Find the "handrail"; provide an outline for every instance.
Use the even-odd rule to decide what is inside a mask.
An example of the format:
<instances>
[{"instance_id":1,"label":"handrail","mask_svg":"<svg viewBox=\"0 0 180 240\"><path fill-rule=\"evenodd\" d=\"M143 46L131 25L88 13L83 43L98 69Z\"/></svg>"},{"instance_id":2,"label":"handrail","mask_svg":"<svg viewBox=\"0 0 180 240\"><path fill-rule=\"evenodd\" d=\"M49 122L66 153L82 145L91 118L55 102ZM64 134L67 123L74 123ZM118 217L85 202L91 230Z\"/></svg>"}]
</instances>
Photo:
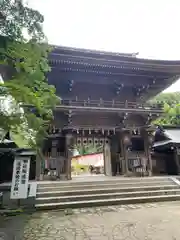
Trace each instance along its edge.
<instances>
[{"instance_id":1,"label":"handrail","mask_svg":"<svg viewBox=\"0 0 180 240\"><path fill-rule=\"evenodd\" d=\"M114 100L110 101L104 100L103 99L95 100L88 99L84 100L80 100L76 98L77 99L62 99L61 101L61 105L70 106L79 106L94 107L96 106L101 107L105 107L122 108L127 108L148 109L163 109L163 105L161 104L146 104L148 103L143 104L135 102L130 102L128 101L122 102Z\"/></svg>"}]
</instances>

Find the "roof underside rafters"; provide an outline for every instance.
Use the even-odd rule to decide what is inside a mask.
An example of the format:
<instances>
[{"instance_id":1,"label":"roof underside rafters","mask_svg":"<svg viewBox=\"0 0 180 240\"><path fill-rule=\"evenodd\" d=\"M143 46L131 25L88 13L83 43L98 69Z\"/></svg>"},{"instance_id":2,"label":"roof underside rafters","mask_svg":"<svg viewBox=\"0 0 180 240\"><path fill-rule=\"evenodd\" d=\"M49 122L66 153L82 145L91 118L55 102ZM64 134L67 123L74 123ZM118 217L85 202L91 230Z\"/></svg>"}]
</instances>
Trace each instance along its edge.
<instances>
[{"instance_id":1,"label":"roof underside rafters","mask_svg":"<svg viewBox=\"0 0 180 240\"><path fill-rule=\"evenodd\" d=\"M94 78L101 78L101 84L104 77L104 84L113 84L122 84L126 85L130 87L130 85L134 88L135 85L144 87L143 93L142 93L144 101L156 95L168 87L178 79L180 75L180 61L163 61L155 60L139 59L133 56L133 54L127 55L123 54L111 53L100 52L88 50L76 49L59 47L61 48L55 48L50 55L50 64L52 68L52 72L49 74L50 79L55 77L55 75L62 76L68 80L73 79L77 77L77 81L82 81L86 82L86 78L91 77L91 84ZM84 74L81 79L80 74ZM100 83L97 79L96 83Z\"/></svg>"},{"instance_id":2,"label":"roof underside rafters","mask_svg":"<svg viewBox=\"0 0 180 240\"><path fill-rule=\"evenodd\" d=\"M112 59L114 58L109 59L105 57L101 57L101 55L97 56L78 55L71 52L64 54L65 53L60 53L52 52L50 55L50 62L57 64L65 63L70 64L80 64L84 65L88 67L90 66L105 67L115 69L113 68L130 69L141 70L154 71L170 73L179 74L179 71L180 61L165 61L153 60L134 58L119 56L118 59Z\"/></svg>"}]
</instances>

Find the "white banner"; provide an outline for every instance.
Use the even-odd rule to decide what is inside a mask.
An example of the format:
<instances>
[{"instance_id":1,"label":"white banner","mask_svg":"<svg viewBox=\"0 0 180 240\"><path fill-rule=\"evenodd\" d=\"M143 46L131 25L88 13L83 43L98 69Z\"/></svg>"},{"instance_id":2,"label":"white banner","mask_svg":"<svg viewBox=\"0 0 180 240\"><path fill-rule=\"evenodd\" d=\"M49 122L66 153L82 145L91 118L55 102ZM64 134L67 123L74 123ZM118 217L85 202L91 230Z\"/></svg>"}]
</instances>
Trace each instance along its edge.
<instances>
[{"instance_id":1,"label":"white banner","mask_svg":"<svg viewBox=\"0 0 180 240\"><path fill-rule=\"evenodd\" d=\"M30 157L18 156L16 156L14 161L13 168L13 172L11 190L11 199L26 199L28 194L28 185L29 179L30 161Z\"/></svg>"}]
</instances>

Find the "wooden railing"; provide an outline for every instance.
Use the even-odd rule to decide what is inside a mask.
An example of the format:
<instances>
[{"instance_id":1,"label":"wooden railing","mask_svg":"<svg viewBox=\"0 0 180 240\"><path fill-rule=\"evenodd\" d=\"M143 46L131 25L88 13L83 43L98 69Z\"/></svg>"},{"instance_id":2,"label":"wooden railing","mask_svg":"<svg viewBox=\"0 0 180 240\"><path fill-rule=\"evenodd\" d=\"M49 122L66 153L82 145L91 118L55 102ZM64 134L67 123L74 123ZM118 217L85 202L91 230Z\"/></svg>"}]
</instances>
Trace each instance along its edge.
<instances>
[{"instance_id":1,"label":"wooden railing","mask_svg":"<svg viewBox=\"0 0 180 240\"><path fill-rule=\"evenodd\" d=\"M124 101L126 102L121 102L113 100L111 101L105 101L102 99L97 100L93 100L87 99L88 100L70 99L64 99L62 100L61 101L61 105L69 106L94 107L104 107L108 108L113 107L111 108L116 108L139 109L159 110L163 109L163 105L161 104L142 104L134 102Z\"/></svg>"},{"instance_id":2,"label":"wooden railing","mask_svg":"<svg viewBox=\"0 0 180 240\"><path fill-rule=\"evenodd\" d=\"M131 172L137 174L137 172L140 176L144 176L146 174L147 170L147 164L146 166L147 162L146 164L142 159L143 158L137 158L139 159L133 158L135 159L131 158L129 159L128 160L128 167Z\"/></svg>"},{"instance_id":3,"label":"wooden railing","mask_svg":"<svg viewBox=\"0 0 180 240\"><path fill-rule=\"evenodd\" d=\"M44 153L44 166L42 170L44 175L44 170L46 169L50 170L51 168L54 169L56 168L56 159L60 158L62 159L57 161L59 161L58 166L60 169L60 174L65 174L66 172L66 161L65 154L63 157L63 154L59 152L56 152L56 154L53 158L51 155L51 153L48 152Z\"/></svg>"}]
</instances>

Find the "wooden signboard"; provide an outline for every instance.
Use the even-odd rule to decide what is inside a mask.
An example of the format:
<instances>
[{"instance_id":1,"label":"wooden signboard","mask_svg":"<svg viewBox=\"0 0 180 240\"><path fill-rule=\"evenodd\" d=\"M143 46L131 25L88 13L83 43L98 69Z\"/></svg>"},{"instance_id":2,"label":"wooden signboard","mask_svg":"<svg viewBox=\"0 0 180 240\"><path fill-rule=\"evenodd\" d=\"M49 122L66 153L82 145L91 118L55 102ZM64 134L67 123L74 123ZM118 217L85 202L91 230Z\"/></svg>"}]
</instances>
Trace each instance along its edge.
<instances>
[{"instance_id":1,"label":"wooden signboard","mask_svg":"<svg viewBox=\"0 0 180 240\"><path fill-rule=\"evenodd\" d=\"M18 156L19 157L15 157L13 168L13 172L11 190L11 199L26 199L28 194L28 187L29 177L30 161L30 157Z\"/></svg>"}]
</instances>

